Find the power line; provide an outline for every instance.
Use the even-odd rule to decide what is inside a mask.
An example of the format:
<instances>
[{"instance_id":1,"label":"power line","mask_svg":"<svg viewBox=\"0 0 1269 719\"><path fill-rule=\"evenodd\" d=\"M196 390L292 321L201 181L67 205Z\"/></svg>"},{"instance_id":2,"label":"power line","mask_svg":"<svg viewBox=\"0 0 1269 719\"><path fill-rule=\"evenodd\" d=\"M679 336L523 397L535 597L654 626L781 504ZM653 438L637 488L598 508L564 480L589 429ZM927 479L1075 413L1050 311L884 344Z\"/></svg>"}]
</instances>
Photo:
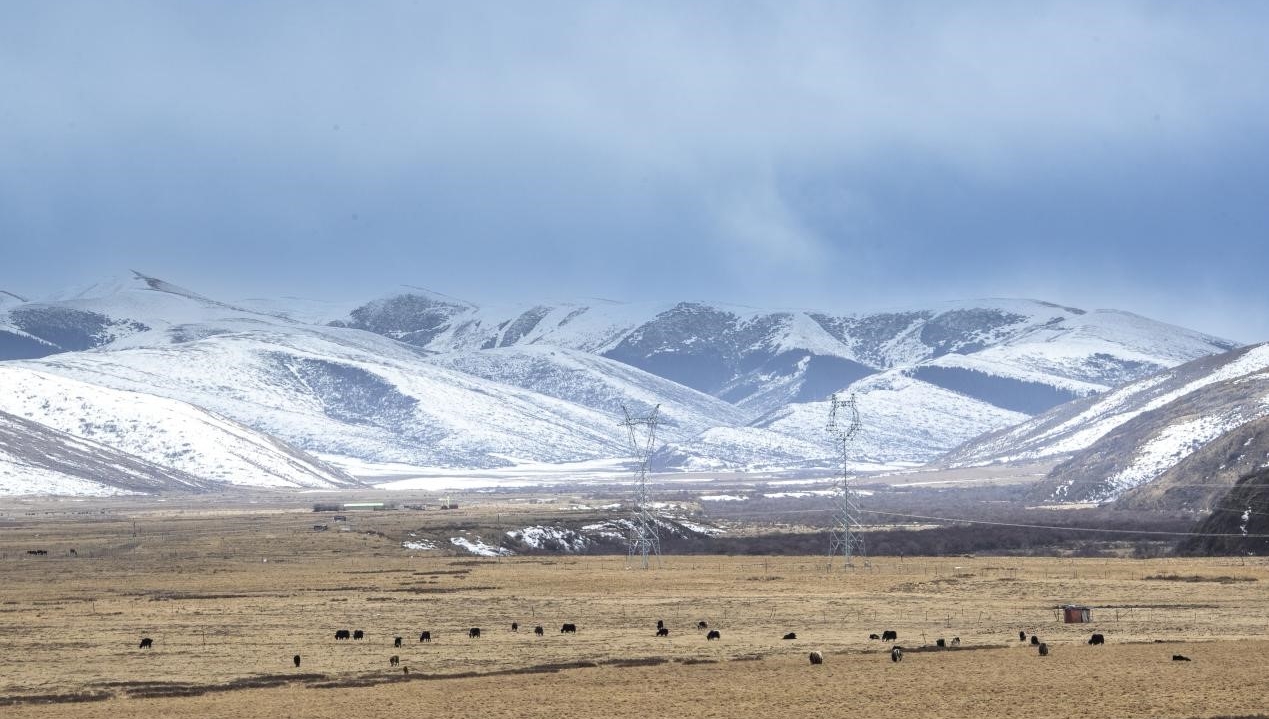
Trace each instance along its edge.
<instances>
[{"instance_id":1,"label":"power line","mask_svg":"<svg viewBox=\"0 0 1269 719\"><path fill-rule=\"evenodd\" d=\"M1156 530L1106 529L1082 527L1006 522L961 518L920 515L874 510L857 510L862 513L931 521L954 523L971 524L1082 532L1128 534L1142 534L1176 536L1269 538L1269 534L1259 534L1187 532L1177 532ZM819 514L837 511L833 508L793 510L786 511L776 510L742 513L750 515L781 516L796 514Z\"/></svg>"}]
</instances>

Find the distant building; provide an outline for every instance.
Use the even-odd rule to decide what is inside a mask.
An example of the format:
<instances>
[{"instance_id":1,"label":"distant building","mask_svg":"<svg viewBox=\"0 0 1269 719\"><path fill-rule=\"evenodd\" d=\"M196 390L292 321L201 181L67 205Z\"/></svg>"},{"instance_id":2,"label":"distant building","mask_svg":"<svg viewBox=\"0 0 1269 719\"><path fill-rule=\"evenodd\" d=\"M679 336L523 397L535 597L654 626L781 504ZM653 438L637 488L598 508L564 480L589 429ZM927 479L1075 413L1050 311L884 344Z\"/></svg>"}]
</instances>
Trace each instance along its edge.
<instances>
[{"instance_id":1,"label":"distant building","mask_svg":"<svg viewBox=\"0 0 1269 719\"><path fill-rule=\"evenodd\" d=\"M1066 605L1062 606L1064 623L1091 623L1091 608L1080 605Z\"/></svg>"},{"instance_id":2,"label":"distant building","mask_svg":"<svg viewBox=\"0 0 1269 719\"><path fill-rule=\"evenodd\" d=\"M356 502L354 503L344 503L340 506L342 511L379 511L396 509L395 503L375 502Z\"/></svg>"}]
</instances>

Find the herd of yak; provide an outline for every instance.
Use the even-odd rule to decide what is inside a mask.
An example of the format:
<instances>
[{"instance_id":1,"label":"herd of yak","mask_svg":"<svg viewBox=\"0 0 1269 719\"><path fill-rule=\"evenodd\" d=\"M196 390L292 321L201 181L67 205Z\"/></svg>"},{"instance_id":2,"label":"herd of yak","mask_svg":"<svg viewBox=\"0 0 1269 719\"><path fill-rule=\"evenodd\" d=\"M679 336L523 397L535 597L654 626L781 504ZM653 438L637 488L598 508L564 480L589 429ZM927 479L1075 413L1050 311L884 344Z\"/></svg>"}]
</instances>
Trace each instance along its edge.
<instances>
[{"instance_id":1,"label":"herd of yak","mask_svg":"<svg viewBox=\"0 0 1269 719\"><path fill-rule=\"evenodd\" d=\"M894 643L890 652L892 663L903 660L903 648L897 644L898 634L893 630L886 630L879 634L870 634L869 639ZM1049 656L1048 644L1041 641L1037 635L1027 635L1025 631L1018 631L1019 641L1027 642L1036 647L1040 656ZM335 640L362 640L366 637L363 630L338 629L335 633ZM706 632L706 641L721 640L721 633L716 629L710 629L707 622L699 621L696 629ZM960 647L960 637L953 637L949 644L944 638L936 639L937 648ZM669 631L663 620L657 620L656 637L669 637ZM1093 633L1087 643L1091 645L1101 645L1106 642L1103 633ZM809 653L810 663L814 665L823 664L823 654L817 650ZM576 634L578 630L575 623L564 623L559 632L563 634ZM480 627L471 627L466 634L469 639L479 639L483 633ZM140 642L139 649L151 649L154 645L151 637L143 637ZM421 631L419 642L429 643L432 638L431 631ZM399 655L391 655L389 659L389 667L396 667L400 665ZM539 624L532 629L536 636L544 636L546 630ZM393 648L400 648L403 643L403 636L394 636ZM790 632L782 636L782 640L797 640L796 633ZM303 659L297 653L293 658L294 667L299 668ZM1174 654L1173 661L1191 661L1188 657ZM512 632L519 632L519 622L514 622L509 626ZM408 674L408 666L402 669Z\"/></svg>"}]
</instances>

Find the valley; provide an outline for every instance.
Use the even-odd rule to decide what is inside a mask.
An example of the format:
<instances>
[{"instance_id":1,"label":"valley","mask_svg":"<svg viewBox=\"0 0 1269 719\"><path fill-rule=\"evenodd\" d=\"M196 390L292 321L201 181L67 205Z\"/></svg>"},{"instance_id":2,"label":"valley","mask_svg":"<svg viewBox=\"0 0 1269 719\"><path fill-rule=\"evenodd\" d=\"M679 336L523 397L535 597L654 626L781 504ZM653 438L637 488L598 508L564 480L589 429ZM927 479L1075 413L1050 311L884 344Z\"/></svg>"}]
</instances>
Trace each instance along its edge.
<instances>
[{"instance_id":1,"label":"valley","mask_svg":"<svg viewBox=\"0 0 1269 719\"><path fill-rule=\"evenodd\" d=\"M850 570L813 555L667 555L646 571L622 554L473 557L452 546L429 550L402 546L411 536L454 537L549 523L566 513L588 523L613 518L595 496L571 493L480 498L455 510L344 511L346 522L312 510L300 495L263 492L232 497L4 501L0 506L0 569L6 578L0 618L8 649L0 658L0 704L6 717L122 717L167 715L359 717L418 705L448 716L629 716L654 711L683 716L767 716L774 702L835 715L846 685L852 711L872 714L896 705L934 717L987 713L1021 717L1070 717L1096 706L1095 715L1200 717L1261 715L1267 711L1260 667L1269 659L1269 605L1263 601L1269 566L1263 558L1156 559L990 556L876 556ZM1056 607L1073 602L1092 606L1092 625L1064 625ZM906 653L902 663L890 662L889 645L867 638L883 629L895 630ZM1039 635L1051 650L1046 658L1016 638L1019 630ZM335 641L339 628L364 629L365 640ZM719 641L706 641L700 621L721 632ZM1107 646L1086 645L1093 631L1106 634ZM808 666L808 651L824 653L824 666ZM669 637L654 636L657 619L669 627ZM959 646L939 649L935 640L955 638ZM577 634L561 634L562 623L577 623ZM151 637L152 649L138 649L140 637Z\"/></svg>"}]
</instances>

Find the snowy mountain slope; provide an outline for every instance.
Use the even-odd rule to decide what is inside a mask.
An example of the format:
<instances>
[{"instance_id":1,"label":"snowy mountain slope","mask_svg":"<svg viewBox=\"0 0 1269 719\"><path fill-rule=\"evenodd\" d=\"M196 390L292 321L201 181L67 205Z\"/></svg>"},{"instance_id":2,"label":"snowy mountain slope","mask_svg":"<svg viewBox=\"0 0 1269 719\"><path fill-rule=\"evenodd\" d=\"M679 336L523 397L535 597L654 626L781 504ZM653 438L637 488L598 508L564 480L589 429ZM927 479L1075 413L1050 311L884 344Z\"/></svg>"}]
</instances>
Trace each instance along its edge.
<instances>
[{"instance_id":1,"label":"snowy mountain slope","mask_svg":"<svg viewBox=\"0 0 1269 719\"><path fill-rule=\"evenodd\" d=\"M855 382L848 390L855 395L863 427L851 442L852 455L859 459L881 463L908 462L924 462L984 432L1017 423L1027 417L909 377L902 371L893 370ZM829 402L812 402L790 405L757 422L757 426L813 441L832 455L832 439L825 429L829 413Z\"/></svg>"},{"instance_id":2,"label":"snowy mountain slope","mask_svg":"<svg viewBox=\"0 0 1269 719\"><path fill-rule=\"evenodd\" d=\"M1199 506L1236 481L1239 468L1259 469L1267 451L1263 423L1269 416L1269 365L1254 366L1269 359L1269 353L1251 349L1217 367L1210 367L1204 378L1192 378L1171 392L1158 393L1143 411L1124 413L1132 416L1057 467L1037 490L1063 501L1107 501L1116 499L1139 487L1125 504L1139 505L1150 502ZM1153 403L1179 392L1177 396L1158 406Z\"/></svg>"},{"instance_id":3,"label":"snowy mountain slope","mask_svg":"<svg viewBox=\"0 0 1269 719\"><path fill-rule=\"evenodd\" d=\"M1199 359L1136 381L1104 394L1070 403L1002 431L980 437L949 453L941 462L954 466L1007 462L1069 455L1086 449L1117 428L1144 413L1158 409L1188 394L1204 387L1265 369L1269 364L1269 344L1261 344Z\"/></svg>"},{"instance_id":4,"label":"snowy mountain slope","mask_svg":"<svg viewBox=\"0 0 1269 719\"><path fill-rule=\"evenodd\" d=\"M663 407L663 437L684 466L814 465L832 450L823 430L828 394L848 388L859 393L869 439L860 441L861 460L924 462L982 431L997 430L1071 398L1087 398L1162 367L1222 350L1231 343L1120 312L1090 312L1027 300L987 300L856 315L692 303L624 304L604 300L489 308L426 291L410 291L358 306L330 325L319 324L342 306L310 300L254 300L228 304L153 277L135 273L128 277L57 294L43 301L0 305L0 358L24 358L23 366L107 387L156 394L204 408L315 453L354 460L454 468L482 468L624 457L629 451L618 423L621 403Z\"/></svg>"},{"instance_id":5,"label":"snowy mountain slope","mask_svg":"<svg viewBox=\"0 0 1269 719\"><path fill-rule=\"evenodd\" d=\"M139 493L159 493L173 491L207 491L215 488L215 483L169 468L150 463L102 444L63 433L36 422L0 411L0 496L23 495L65 495L104 496Z\"/></svg>"},{"instance_id":6,"label":"snowy mountain slope","mask_svg":"<svg viewBox=\"0 0 1269 719\"><path fill-rule=\"evenodd\" d=\"M585 352L541 346L512 347L437 355L429 359L430 363L505 384L512 385L603 412L621 418L624 404L632 413L642 413L653 406L660 405L658 435L668 440L693 436L711 427L743 425L747 419L744 412L723 401L624 364Z\"/></svg>"},{"instance_id":7,"label":"snowy mountain slope","mask_svg":"<svg viewBox=\"0 0 1269 719\"><path fill-rule=\"evenodd\" d=\"M1269 417L1263 416L1237 426L1203 445L1153 479L1123 492L1115 501L1115 506L1131 509L1170 509L1209 510L1239 478L1269 468Z\"/></svg>"},{"instance_id":8,"label":"snowy mountain slope","mask_svg":"<svg viewBox=\"0 0 1269 719\"><path fill-rule=\"evenodd\" d=\"M105 445L148 462L199 478L205 482L248 486L333 488L358 484L352 478L279 441L185 403L142 393L110 389L13 365L0 365L0 410L33 421L61 432Z\"/></svg>"},{"instance_id":9,"label":"snowy mountain slope","mask_svg":"<svg viewBox=\"0 0 1269 719\"><path fill-rule=\"evenodd\" d=\"M617 418L576 404L427 363L416 350L364 333L342 330L359 341L306 331L215 334L184 343L156 347L66 354L20 363L25 367L121 389L148 392L194 404L284 440L307 451L373 461L440 467L504 467L521 461L560 462L624 455L628 451ZM374 342L396 345L393 351L375 352Z\"/></svg>"},{"instance_id":10,"label":"snowy mountain slope","mask_svg":"<svg viewBox=\"0 0 1269 719\"><path fill-rule=\"evenodd\" d=\"M1009 409L1037 412L1090 392L1101 391L1179 363L1232 348L1234 343L1121 312L1091 312L1028 300L990 300L942 304L929 308L840 316L804 310L776 312L706 303L626 304L604 302L509 308L488 307L426 293L408 293L378 300L355 310L341 325L369 330L441 353L534 343L597 353L726 400L759 416L791 403L821 400L859 379L886 369L923 366L921 379ZM981 355L981 362L970 368L943 357Z\"/></svg>"}]
</instances>

